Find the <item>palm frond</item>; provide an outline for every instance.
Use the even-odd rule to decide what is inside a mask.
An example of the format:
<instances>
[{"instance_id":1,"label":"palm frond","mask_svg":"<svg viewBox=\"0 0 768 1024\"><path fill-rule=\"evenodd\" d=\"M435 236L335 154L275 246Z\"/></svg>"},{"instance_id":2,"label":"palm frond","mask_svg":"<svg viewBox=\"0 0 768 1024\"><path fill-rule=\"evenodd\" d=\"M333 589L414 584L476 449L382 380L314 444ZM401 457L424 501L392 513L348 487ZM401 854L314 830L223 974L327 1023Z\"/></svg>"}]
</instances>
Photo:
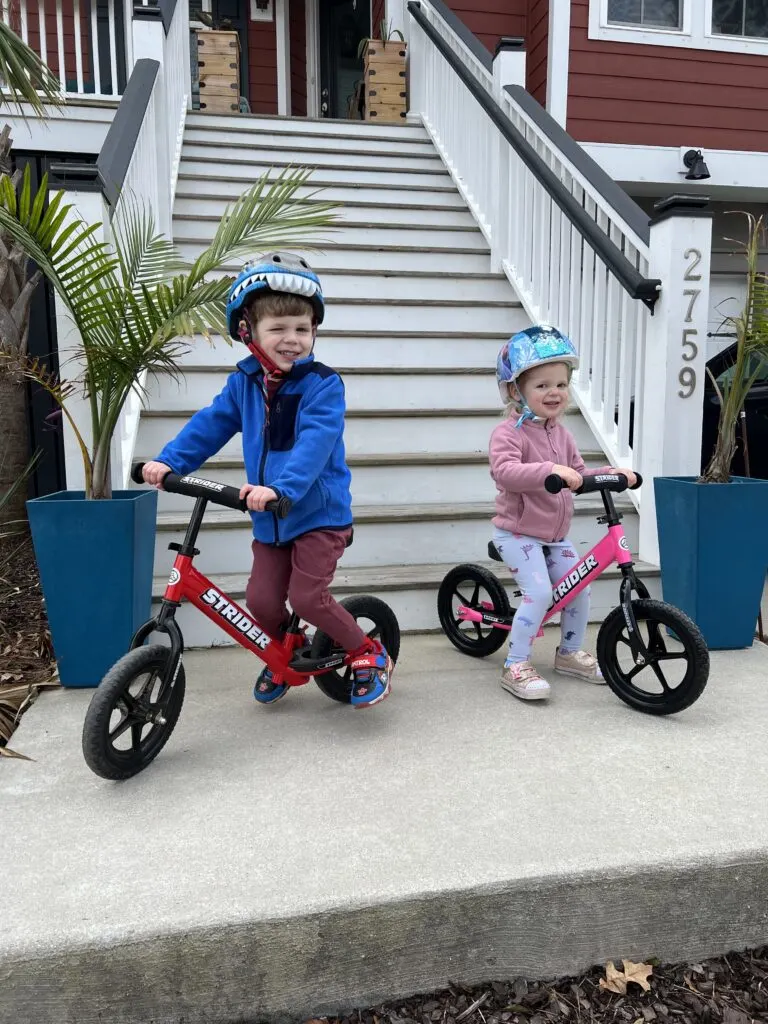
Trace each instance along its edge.
<instances>
[{"instance_id":1,"label":"palm frond","mask_svg":"<svg viewBox=\"0 0 768 1024\"><path fill-rule=\"evenodd\" d=\"M0 16L0 107L6 104L15 105L23 115L22 104L27 102L38 115L43 112L45 103L56 104L61 103L61 88L58 80L40 58ZM0 0L0 14L7 14L9 10L8 0Z\"/></svg>"}]
</instances>

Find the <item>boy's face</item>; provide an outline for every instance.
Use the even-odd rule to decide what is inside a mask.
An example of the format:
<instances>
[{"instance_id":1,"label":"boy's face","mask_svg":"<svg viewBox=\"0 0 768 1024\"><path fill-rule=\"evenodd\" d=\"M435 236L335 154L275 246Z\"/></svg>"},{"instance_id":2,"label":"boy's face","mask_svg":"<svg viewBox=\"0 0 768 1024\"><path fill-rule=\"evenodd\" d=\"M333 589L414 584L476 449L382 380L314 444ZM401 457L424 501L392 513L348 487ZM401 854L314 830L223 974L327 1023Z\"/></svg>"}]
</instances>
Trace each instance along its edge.
<instances>
[{"instance_id":1,"label":"boy's face","mask_svg":"<svg viewBox=\"0 0 768 1024\"><path fill-rule=\"evenodd\" d=\"M569 371L565 363L551 363L529 369L519 380L519 389L533 414L542 419L554 418L564 411L568 401Z\"/></svg>"},{"instance_id":2,"label":"boy's face","mask_svg":"<svg viewBox=\"0 0 768 1024\"><path fill-rule=\"evenodd\" d=\"M289 372L294 363L310 354L314 341L314 332L311 314L303 314L298 316L263 316L258 322L254 331L254 340L282 371Z\"/></svg>"}]
</instances>

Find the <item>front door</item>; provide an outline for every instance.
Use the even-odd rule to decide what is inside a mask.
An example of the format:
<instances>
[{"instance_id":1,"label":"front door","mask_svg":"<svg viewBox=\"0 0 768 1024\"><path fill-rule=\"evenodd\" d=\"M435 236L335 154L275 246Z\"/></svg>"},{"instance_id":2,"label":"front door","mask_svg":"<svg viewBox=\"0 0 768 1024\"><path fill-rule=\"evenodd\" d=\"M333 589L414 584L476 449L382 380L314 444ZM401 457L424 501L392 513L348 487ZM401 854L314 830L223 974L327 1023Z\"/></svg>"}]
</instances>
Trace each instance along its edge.
<instances>
[{"instance_id":1,"label":"front door","mask_svg":"<svg viewBox=\"0 0 768 1024\"><path fill-rule=\"evenodd\" d=\"M363 78L363 60L358 54L361 40L371 35L370 0L319 0L320 44L321 113L323 117L336 118L360 117L357 108L358 89Z\"/></svg>"}]
</instances>

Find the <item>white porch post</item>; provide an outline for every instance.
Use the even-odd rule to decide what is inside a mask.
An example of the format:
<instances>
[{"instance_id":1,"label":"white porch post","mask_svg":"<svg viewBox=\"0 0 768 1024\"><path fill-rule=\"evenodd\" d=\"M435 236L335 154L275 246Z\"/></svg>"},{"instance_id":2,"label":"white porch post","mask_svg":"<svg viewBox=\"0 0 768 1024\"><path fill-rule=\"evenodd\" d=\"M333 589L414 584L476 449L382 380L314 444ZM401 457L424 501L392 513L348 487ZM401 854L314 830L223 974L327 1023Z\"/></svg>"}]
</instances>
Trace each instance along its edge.
<instances>
[{"instance_id":1,"label":"white porch post","mask_svg":"<svg viewBox=\"0 0 768 1024\"><path fill-rule=\"evenodd\" d=\"M388 25L391 23L391 29L401 31L407 43L409 40L410 19L407 11L407 0L386 0L385 7L385 18ZM378 36L378 26L372 25L372 35Z\"/></svg>"},{"instance_id":2,"label":"white porch post","mask_svg":"<svg viewBox=\"0 0 768 1024\"><path fill-rule=\"evenodd\" d=\"M571 10L571 0L550 0L549 7L548 50L546 101L546 109L562 127L566 128L569 73Z\"/></svg>"},{"instance_id":3,"label":"white porch post","mask_svg":"<svg viewBox=\"0 0 768 1024\"><path fill-rule=\"evenodd\" d=\"M290 116L292 112L291 103L291 72L290 47L289 0L275 0L275 12L277 63L278 102L278 115L283 116Z\"/></svg>"},{"instance_id":4,"label":"white porch post","mask_svg":"<svg viewBox=\"0 0 768 1024\"><path fill-rule=\"evenodd\" d=\"M501 133L497 133L494 156L496 166L494 170L494 207L491 226L491 271L499 273L502 269L502 262L509 251L510 212L508 208L511 178L517 165L517 157ZM501 105L505 86L510 85L526 85L526 52L524 39L520 37L502 37L496 48L493 65L493 79L494 99Z\"/></svg>"},{"instance_id":5,"label":"white porch post","mask_svg":"<svg viewBox=\"0 0 768 1024\"><path fill-rule=\"evenodd\" d=\"M639 468L644 478L640 511L640 558L658 565L659 557L653 478L659 476L698 476L700 469L712 230L712 214L706 208L709 197L674 195L656 204L657 215L651 225L649 277L661 279L663 286L647 331L643 383Z\"/></svg>"}]
</instances>

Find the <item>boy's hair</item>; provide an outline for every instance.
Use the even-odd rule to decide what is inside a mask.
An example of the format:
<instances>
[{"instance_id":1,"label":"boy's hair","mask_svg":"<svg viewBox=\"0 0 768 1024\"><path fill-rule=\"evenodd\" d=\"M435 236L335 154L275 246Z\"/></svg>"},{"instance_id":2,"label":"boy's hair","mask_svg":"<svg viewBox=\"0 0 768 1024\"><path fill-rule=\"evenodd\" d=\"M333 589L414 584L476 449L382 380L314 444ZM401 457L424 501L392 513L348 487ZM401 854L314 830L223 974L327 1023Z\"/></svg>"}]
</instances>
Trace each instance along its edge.
<instances>
[{"instance_id":1,"label":"boy's hair","mask_svg":"<svg viewBox=\"0 0 768 1024\"><path fill-rule=\"evenodd\" d=\"M262 295L258 295L250 302L245 307L250 323L255 327L262 318L270 316L275 317L310 315L313 325L316 321L312 303L303 297L298 295L287 293L269 292Z\"/></svg>"}]
</instances>

